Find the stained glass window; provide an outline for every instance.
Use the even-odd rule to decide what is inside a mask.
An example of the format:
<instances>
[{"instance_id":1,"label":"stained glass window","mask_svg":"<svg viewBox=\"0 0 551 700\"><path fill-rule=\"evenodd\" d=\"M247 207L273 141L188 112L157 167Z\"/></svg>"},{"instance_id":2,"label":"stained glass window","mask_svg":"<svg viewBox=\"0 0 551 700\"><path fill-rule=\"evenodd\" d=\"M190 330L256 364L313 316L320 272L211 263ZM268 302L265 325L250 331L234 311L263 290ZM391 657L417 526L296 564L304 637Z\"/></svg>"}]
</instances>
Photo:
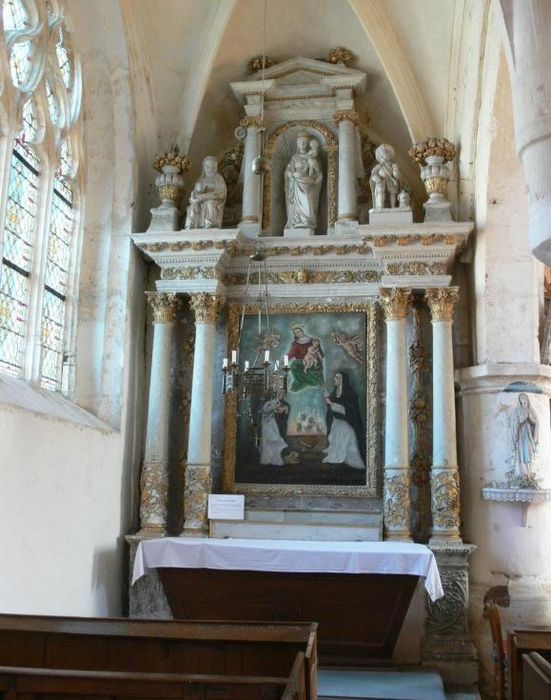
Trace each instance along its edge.
<instances>
[{"instance_id":1,"label":"stained glass window","mask_svg":"<svg viewBox=\"0 0 551 700\"><path fill-rule=\"evenodd\" d=\"M2 264L0 270L0 369L15 376L21 376L24 358L29 285L33 253L39 178L39 161L32 148L24 145L18 140L13 150L8 187L8 196L5 221Z\"/></svg>"},{"instance_id":2,"label":"stained glass window","mask_svg":"<svg viewBox=\"0 0 551 700\"><path fill-rule=\"evenodd\" d=\"M64 354L73 355L72 349L65 344L67 305L70 298L70 272L75 235L74 180L77 168L70 145L71 131L76 125L79 116L80 94L79 64L75 61L70 37L60 5L46 0L3 0L1 7L4 29L10 40L4 43L15 92L0 94L0 102L4 103L14 95L23 102L12 152L7 186L6 209L0 215L4 220L4 229L0 235L0 372L32 380L39 379L43 387L54 390L61 389ZM48 210L36 214L41 203L48 203ZM60 143L59 138L61 128L65 139ZM8 108L4 113L15 113Z\"/></svg>"}]
</instances>

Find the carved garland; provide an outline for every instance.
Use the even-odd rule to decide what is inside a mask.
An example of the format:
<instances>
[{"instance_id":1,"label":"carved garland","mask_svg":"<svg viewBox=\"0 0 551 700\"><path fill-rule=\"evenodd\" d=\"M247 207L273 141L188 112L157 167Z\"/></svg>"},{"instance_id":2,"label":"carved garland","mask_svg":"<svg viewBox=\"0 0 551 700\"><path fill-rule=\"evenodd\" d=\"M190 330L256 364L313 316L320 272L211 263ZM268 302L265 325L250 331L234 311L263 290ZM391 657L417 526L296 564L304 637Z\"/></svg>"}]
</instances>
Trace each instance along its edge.
<instances>
[{"instance_id":1,"label":"carved garland","mask_svg":"<svg viewBox=\"0 0 551 700\"><path fill-rule=\"evenodd\" d=\"M224 426L224 457L223 490L227 492L236 492L248 494L259 494L271 496L280 495L314 494L338 496L375 495L379 462L379 446L380 432L378 406L377 305L374 301L360 304L288 304L277 307L277 313L296 313L367 312L366 333L366 347L368 351L367 365L366 408L367 421L366 454L366 486L279 485L255 484L240 484L237 489L235 480L237 415L237 398L233 392L226 395ZM230 304L228 315L228 349L237 347L239 331L239 321L242 308L240 304ZM254 306L249 306L246 311L254 314L258 309Z\"/></svg>"},{"instance_id":2,"label":"carved garland","mask_svg":"<svg viewBox=\"0 0 551 700\"><path fill-rule=\"evenodd\" d=\"M292 128L301 127L313 128L323 136L327 145L327 179L328 201L328 226L333 225L336 219L336 161L337 139L329 129L321 122L314 120L300 120L289 122L277 128L268 139L265 152L266 157L271 160L275 151L276 144L281 135ZM271 192L272 188L271 173L269 170L264 177L263 197L262 230L269 230L271 223Z\"/></svg>"}]
</instances>

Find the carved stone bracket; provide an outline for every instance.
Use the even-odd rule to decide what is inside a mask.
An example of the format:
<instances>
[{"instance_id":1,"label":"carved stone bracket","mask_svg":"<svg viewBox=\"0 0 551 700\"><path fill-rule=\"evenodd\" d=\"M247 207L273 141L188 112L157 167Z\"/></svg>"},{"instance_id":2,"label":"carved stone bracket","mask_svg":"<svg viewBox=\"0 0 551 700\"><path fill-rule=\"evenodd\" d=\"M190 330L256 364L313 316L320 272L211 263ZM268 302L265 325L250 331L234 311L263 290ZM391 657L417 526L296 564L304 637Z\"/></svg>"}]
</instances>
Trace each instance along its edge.
<instances>
[{"instance_id":1,"label":"carved stone bracket","mask_svg":"<svg viewBox=\"0 0 551 700\"><path fill-rule=\"evenodd\" d=\"M174 293L168 293L147 291L146 294L147 300L151 306L153 311L153 323L171 323L175 321L177 310L181 303L179 297Z\"/></svg>"},{"instance_id":2,"label":"carved stone bracket","mask_svg":"<svg viewBox=\"0 0 551 700\"><path fill-rule=\"evenodd\" d=\"M221 297L203 292L191 294L191 298L190 305L195 315L195 320L196 324L205 323L214 323L222 308L225 302L225 300Z\"/></svg>"},{"instance_id":3,"label":"carved stone bracket","mask_svg":"<svg viewBox=\"0 0 551 700\"><path fill-rule=\"evenodd\" d=\"M476 683L478 676L477 653L469 635L467 614L469 598L468 560L475 549L475 545L461 544L448 546L430 545L438 564L444 590L444 597L434 602L428 601L426 633L423 645L423 663L436 668L440 671L445 683Z\"/></svg>"}]
</instances>

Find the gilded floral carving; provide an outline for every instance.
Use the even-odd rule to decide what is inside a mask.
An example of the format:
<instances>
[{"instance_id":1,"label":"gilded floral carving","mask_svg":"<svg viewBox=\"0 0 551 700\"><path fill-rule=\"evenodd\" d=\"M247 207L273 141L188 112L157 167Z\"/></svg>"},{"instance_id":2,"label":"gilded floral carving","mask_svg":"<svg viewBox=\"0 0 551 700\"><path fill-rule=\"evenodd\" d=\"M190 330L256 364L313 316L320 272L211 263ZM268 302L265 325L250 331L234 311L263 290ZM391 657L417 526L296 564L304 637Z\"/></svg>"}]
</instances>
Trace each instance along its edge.
<instances>
[{"instance_id":1,"label":"gilded floral carving","mask_svg":"<svg viewBox=\"0 0 551 700\"><path fill-rule=\"evenodd\" d=\"M146 297L153 311L153 323L170 323L175 321L177 310L181 303L179 297L174 293L168 293L147 291Z\"/></svg>"},{"instance_id":2,"label":"gilded floral carving","mask_svg":"<svg viewBox=\"0 0 551 700\"><path fill-rule=\"evenodd\" d=\"M411 301L411 289L392 287L394 288L381 288L379 297L384 313L385 321L394 320L401 320L407 318L409 306Z\"/></svg>"},{"instance_id":3,"label":"gilded floral carving","mask_svg":"<svg viewBox=\"0 0 551 700\"><path fill-rule=\"evenodd\" d=\"M385 274L390 275L425 275L427 274L442 275L446 274L447 270L447 265L443 262L434 262L430 263L418 261L408 261L404 262L396 262L388 263L385 268Z\"/></svg>"},{"instance_id":4,"label":"gilded floral carving","mask_svg":"<svg viewBox=\"0 0 551 700\"><path fill-rule=\"evenodd\" d=\"M222 297L204 292L191 294L190 305L195 315L195 320L196 324L201 323L214 323L222 308L225 301Z\"/></svg>"},{"instance_id":5,"label":"gilded floral carving","mask_svg":"<svg viewBox=\"0 0 551 700\"><path fill-rule=\"evenodd\" d=\"M453 310L459 296L457 287L449 287L445 288L435 288L427 289L425 293L425 298L431 311L433 321L449 321L453 320Z\"/></svg>"},{"instance_id":6,"label":"gilded floral carving","mask_svg":"<svg viewBox=\"0 0 551 700\"><path fill-rule=\"evenodd\" d=\"M208 496L212 490L212 477L209 465L188 465L186 466L184 495L184 531L189 530L200 530L204 531L208 529L207 508Z\"/></svg>"},{"instance_id":7,"label":"gilded floral carving","mask_svg":"<svg viewBox=\"0 0 551 700\"><path fill-rule=\"evenodd\" d=\"M443 529L458 531L460 523L460 496L459 475L457 469L435 472L431 478L432 496L432 508L433 526Z\"/></svg>"},{"instance_id":8,"label":"gilded floral carving","mask_svg":"<svg viewBox=\"0 0 551 700\"><path fill-rule=\"evenodd\" d=\"M144 462L143 464L140 482L141 499L140 504L140 522L142 530L164 530L166 526L167 512L168 484L168 466L166 462Z\"/></svg>"},{"instance_id":9,"label":"gilded floral carving","mask_svg":"<svg viewBox=\"0 0 551 700\"><path fill-rule=\"evenodd\" d=\"M180 280L199 279L219 279L219 273L216 267L202 266L196 266L194 267L175 267L163 268L161 271L161 279L171 280L182 279Z\"/></svg>"},{"instance_id":10,"label":"gilded floral carving","mask_svg":"<svg viewBox=\"0 0 551 700\"><path fill-rule=\"evenodd\" d=\"M410 497L409 493L410 485L409 478L407 473L404 469L404 472L390 477L385 477L384 492L384 520L386 528L392 530L405 530L409 531L410 523Z\"/></svg>"}]
</instances>

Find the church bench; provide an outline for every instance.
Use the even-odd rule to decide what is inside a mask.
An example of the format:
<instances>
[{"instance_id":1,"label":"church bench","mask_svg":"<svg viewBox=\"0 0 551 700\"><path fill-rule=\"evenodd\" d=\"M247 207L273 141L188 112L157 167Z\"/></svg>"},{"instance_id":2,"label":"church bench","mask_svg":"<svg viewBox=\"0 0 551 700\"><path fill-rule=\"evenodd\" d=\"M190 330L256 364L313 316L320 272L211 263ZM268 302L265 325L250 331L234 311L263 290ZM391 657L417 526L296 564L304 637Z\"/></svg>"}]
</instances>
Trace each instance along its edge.
<instances>
[{"instance_id":1,"label":"church bench","mask_svg":"<svg viewBox=\"0 0 551 700\"><path fill-rule=\"evenodd\" d=\"M268 677L289 678L299 652L303 654L301 666L307 698L316 699L317 625L313 623L248 623L142 620L91 618L69 618L42 616L0 615L0 666L31 667L36 669L176 674L215 674L226 677Z\"/></svg>"},{"instance_id":2,"label":"church bench","mask_svg":"<svg viewBox=\"0 0 551 700\"><path fill-rule=\"evenodd\" d=\"M536 652L522 655L523 677L523 700L551 700L551 663Z\"/></svg>"},{"instance_id":3,"label":"church bench","mask_svg":"<svg viewBox=\"0 0 551 700\"><path fill-rule=\"evenodd\" d=\"M198 700L306 700L305 686L301 679L303 654L299 653L290 677L248 677L211 674L139 673L50 669L0 666L0 696L5 700L49 700L80 697L88 698L178 698Z\"/></svg>"},{"instance_id":4,"label":"church bench","mask_svg":"<svg viewBox=\"0 0 551 700\"><path fill-rule=\"evenodd\" d=\"M509 632L508 637L508 651L510 683L511 692L510 694L511 700L522 700L523 696L523 655L535 651L549 659L551 658L551 627L540 627L542 628L524 629L516 629Z\"/></svg>"}]
</instances>

